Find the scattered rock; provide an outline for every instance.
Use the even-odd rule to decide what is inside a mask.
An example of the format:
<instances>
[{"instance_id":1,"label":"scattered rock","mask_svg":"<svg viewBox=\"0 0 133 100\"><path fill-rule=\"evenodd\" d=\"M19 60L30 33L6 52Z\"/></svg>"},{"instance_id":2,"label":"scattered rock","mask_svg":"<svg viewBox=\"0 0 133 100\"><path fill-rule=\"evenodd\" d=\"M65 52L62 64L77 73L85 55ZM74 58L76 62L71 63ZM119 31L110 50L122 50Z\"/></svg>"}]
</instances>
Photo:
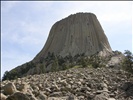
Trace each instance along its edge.
<instances>
[{"instance_id":1,"label":"scattered rock","mask_svg":"<svg viewBox=\"0 0 133 100\"><path fill-rule=\"evenodd\" d=\"M47 96L41 92L37 98L39 100L47 100Z\"/></svg>"},{"instance_id":2,"label":"scattered rock","mask_svg":"<svg viewBox=\"0 0 133 100\"><path fill-rule=\"evenodd\" d=\"M67 100L67 97L49 97L48 100Z\"/></svg>"},{"instance_id":3,"label":"scattered rock","mask_svg":"<svg viewBox=\"0 0 133 100\"><path fill-rule=\"evenodd\" d=\"M104 92L100 94L95 96L94 100L108 100L109 99L109 95L105 92Z\"/></svg>"},{"instance_id":4,"label":"scattered rock","mask_svg":"<svg viewBox=\"0 0 133 100\"><path fill-rule=\"evenodd\" d=\"M29 88L28 84L24 83L20 84L19 84L17 88L18 90L23 92L26 93L28 88Z\"/></svg>"},{"instance_id":5,"label":"scattered rock","mask_svg":"<svg viewBox=\"0 0 133 100\"><path fill-rule=\"evenodd\" d=\"M0 95L1 100L6 100L7 96L5 96L2 92Z\"/></svg>"},{"instance_id":6,"label":"scattered rock","mask_svg":"<svg viewBox=\"0 0 133 100\"><path fill-rule=\"evenodd\" d=\"M77 100L76 96L75 96L72 94L70 94L67 99L68 100Z\"/></svg>"},{"instance_id":7,"label":"scattered rock","mask_svg":"<svg viewBox=\"0 0 133 100\"><path fill-rule=\"evenodd\" d=\"M110 98L107 100L117 100L114 98Z\"/></svg>"},{"instance_id":8,"label":"scattered rock","mask_svg":"<svg viewBox=\"0 0 133 100\"><path fill-rule=\"evenodd\" d=\"M51 97L61 97L62 96L62 92L54 92L49 95Z\"/></svg>"},{"instance_id":9,"label":"scattered rock","mask_svg":"<svg viewBox=\"0 0 133 100\"><path fill-rule=\"evenodd\" d=\"M126 77L126 75L129 75L124 71L120 71L116 69L110 68L112 69L108 68L104 67L106 68L93 69L95 68L78 68L74 69L74 68L68 70L50 73L43 74L30 76L23 77L16 80L6 81L2 81L1 84L2 87L0 92L8 98L7 100L21 100L23 97L23 100L116 100L124 100L127 98L130 100L132 100L133 96L133 89L132 80L131 82L132 77ZM18 88L20 92L17 91Z\"/></svg>"},{"instance_id":10,"label":"scattered rock","mask_svg":"<svg viewBox=\"0 0 133 100\"><path fill-rule=\"evenodd\" d=\"M7 99L8 100L30 100L30 99L27 95L20 92L18 92L14 93L14 94L9 96Z\"/></svg>"}]
</instances>

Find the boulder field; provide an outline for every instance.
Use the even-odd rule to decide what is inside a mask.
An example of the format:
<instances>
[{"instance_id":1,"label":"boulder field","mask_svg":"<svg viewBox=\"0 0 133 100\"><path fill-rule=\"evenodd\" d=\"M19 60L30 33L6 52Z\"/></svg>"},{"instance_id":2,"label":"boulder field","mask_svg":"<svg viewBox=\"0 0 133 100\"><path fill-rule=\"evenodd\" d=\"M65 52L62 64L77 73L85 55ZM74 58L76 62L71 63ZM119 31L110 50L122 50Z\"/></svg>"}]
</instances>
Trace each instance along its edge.
<instances>
[{"instance_id":1,"label":"boulder field","mask_svg":"<svg viewBox=\"0 0 133 100\"><path fill-rule=\"evenodd\" d=\"M122 70L119 70L111 68L105 68L98 68L97 69L91 68L73 68L63 71L55 72L51 72L43 74L37 75L29 75L25 77L21 78L18 78L14 80L10 80L2 81L1 84L1 100L133 100L133 75L130 74Z\"/></svg>"}]
</instances>

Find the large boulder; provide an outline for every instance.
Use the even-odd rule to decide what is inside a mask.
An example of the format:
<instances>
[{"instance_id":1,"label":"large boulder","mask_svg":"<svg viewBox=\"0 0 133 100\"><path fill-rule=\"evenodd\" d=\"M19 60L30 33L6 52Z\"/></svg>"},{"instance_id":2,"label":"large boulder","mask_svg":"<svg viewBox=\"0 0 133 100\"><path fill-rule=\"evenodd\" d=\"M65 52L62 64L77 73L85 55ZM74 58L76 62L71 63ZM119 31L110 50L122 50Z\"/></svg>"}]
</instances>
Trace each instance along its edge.
<instances>
[{"instance_id":1,"label":"large boulder","mask_svg":"<svg viewBox=\"0 0 133 100\"><path fill-rule=\"evenodd\" d=\"M108 100L109 98L109 97L108 93L104 92L100 94L99 94L94 97L94 100Z\"/></svg>"},{"instance_id":2,"label":"large boulder","mask_svg":"<svg viewBox=\"0 0 133 100\"><path fill-rule=\"evenodd\" d=\"M78 100L76 96L72 94L70 94L66 100Z\"/></svg>"},{"instance_id":3,"label":"large boulder","mask_svg":"<svg viewBox=\"0 0 133 100\"><path fill-rule=\"evenodd\" d=\"M7 84L3 87L4 93L4 94L9 95L13 94L13 93L17 92L17 90L14 84L15 83L11 83L11 82Z\"/></svg>"},{"instance_id":4,"label":"large boulder","mask_svg":"<svg viewBox=\"0 0 133 100\"><path fill-rule=\"evenodd\" d=\"M28 95L21 92L17 92L9 96L6 100L38 100L32 95Z\"/></svg>"}]
</instances>

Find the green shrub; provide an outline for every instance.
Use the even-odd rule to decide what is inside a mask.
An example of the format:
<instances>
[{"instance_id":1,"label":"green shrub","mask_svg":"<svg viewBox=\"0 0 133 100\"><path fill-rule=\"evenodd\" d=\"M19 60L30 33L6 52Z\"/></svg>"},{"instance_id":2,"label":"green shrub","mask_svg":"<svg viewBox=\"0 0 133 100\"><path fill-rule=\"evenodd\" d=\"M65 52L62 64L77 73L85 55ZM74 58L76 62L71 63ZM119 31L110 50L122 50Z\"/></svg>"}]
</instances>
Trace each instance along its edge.
<instances>
[{"instance_id":1,"label":"green shrub","mask_svg":"<svg viewBox=\"0 0 133 100\"><path fill-rule=\"evenodd\" d=\"M13 70L9 72L7 71L6 70L3 76L2 81L7 80L12 80L18 77L18 72L15 70Z\"/></svg>"},{"instance_id":2,"label":"green shrub","mask_svg":"<svg viewBox=\"0 0 133 100\"><path fill-rule=\"evenodd\" d=\"M122 65L123 69L133 74L133 55L129 50L125 50L124 54L125 56L124 61L123 59Z\"/></svg>"},{"instance_id":3,"label":"green shrub","mask_svg":"<svg viewBox=\"0 0 133 100\"><path fill-rule=\"evenodd\" d=\"M7 80L9 80L10 73L7 71L6 70L2 78L2 81Z\"/></svg>"},{"instance_id":4,"label":"green shrub","mask_svg":"<svg viewBox=\"0 0 133 100\"><path fill-rule=\"evenodd\" d=\"M86 59L83 57L81 57L80 61L80 65L82 65L82 67L87 67L88 63L87 64L87 59Z\"/></svg>"}]
</instances>

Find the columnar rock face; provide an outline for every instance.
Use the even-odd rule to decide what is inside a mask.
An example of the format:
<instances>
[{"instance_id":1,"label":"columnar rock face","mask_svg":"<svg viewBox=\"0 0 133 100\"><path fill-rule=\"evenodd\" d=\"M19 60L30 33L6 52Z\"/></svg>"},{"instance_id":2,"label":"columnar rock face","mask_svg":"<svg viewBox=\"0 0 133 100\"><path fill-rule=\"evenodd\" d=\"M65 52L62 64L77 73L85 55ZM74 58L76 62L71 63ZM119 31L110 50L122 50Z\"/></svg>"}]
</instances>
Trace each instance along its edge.
<instances>
[{"instance_id":1,"label":"columnar rock face","mask_svg":"<svg viewBox=\"0 0 133 100\"><path fill-rule=\"evenodd\" d=\"M70 54L73 56L77 54L83 54L83 53L88 56L92 55L98 52L100 52L101 55L106 56L107 54L112 52L112 51L107 38L97 18L94 14L90 13L76 13L78 14L71 15L66 18L59 21L54 24L51 29L50 32L49 36L44 47L41 51L34 59L35 60L36 60L42 57L43 58L45 58L49 52L53 53L57 55L66 56Z\"/></svg>"}]
</instances>

